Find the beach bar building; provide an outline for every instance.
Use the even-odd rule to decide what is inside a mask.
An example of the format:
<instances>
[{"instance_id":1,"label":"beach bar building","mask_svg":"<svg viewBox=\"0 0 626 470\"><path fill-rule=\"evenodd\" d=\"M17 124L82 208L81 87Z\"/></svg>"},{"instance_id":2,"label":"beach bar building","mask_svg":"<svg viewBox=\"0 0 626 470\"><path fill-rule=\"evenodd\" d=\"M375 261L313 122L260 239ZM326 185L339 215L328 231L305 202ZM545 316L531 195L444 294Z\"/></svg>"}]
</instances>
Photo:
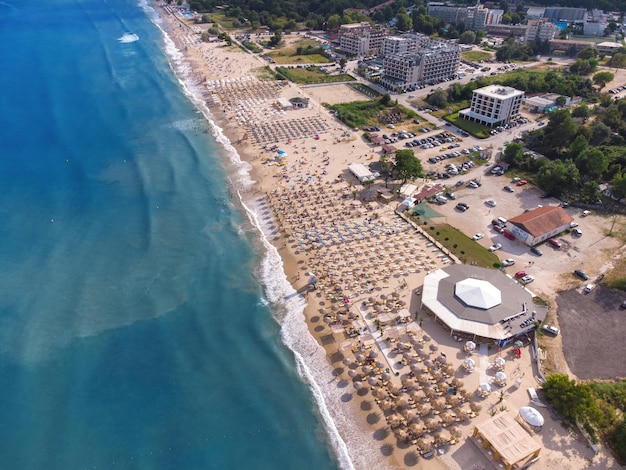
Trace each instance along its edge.
<instances>
[{"instance_id":1,"label":"beach bar building","mask_svg":"<svg viewBox=\"0 0 626 470\"><path fill-rule=\"evenodd\" d=\"M349 169L356 178L362 183L372 182L376 179L377 175L371 172L365 165L358 163L350 163L348 166Z\"/></svg>"},{"instance_id":2,"label":"beach bar building","mask_svg":"<svg viewBox=\"0 0 626 470\"><path fill-rule=\"evenodd\" d=\"M455 264L438 270L427 275L424 280L421 307L425 312L434 315L436 322L444 326L451 334L468 338L473 340L494 341L503 346L515 338L526 334L533 330L535 321L542 322L548 311L540 305L534 305L532 293L499 270L467 265Z\"/></svg>"},{"instance_id":3,"label":"beach bar building","mask_svg":"<svg viewBox=\"0 0 626 470\"><path fill-rule=\"evenodd\" d=\"M498 414L484 422L475 426L472 436L474 442L495 464L497 468L502 468L509 470L520 468L532 461L539 458L541 447L523 427L507 412Z\"/></svg>"}]
</instances>

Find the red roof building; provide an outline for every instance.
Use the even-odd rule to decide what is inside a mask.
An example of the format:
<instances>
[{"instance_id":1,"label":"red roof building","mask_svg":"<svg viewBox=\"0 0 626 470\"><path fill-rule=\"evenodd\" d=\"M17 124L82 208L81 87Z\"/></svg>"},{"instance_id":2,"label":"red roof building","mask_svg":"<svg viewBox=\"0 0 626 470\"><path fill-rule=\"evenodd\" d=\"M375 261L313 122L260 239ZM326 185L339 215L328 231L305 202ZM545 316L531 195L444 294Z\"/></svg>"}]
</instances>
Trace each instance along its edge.
<instances>
[{"instance_id":1,"label":"red roof building","mask_svg":"<svg viewBox=\"0 0 626 470\"><path fill-rule=\"evenodd\" d=\"M534 209L508 220L507 228L514 237L529 246L534 246L569 229L573 219L563 208L556 206L547 206Z\"/></svg>"}]
</instances>

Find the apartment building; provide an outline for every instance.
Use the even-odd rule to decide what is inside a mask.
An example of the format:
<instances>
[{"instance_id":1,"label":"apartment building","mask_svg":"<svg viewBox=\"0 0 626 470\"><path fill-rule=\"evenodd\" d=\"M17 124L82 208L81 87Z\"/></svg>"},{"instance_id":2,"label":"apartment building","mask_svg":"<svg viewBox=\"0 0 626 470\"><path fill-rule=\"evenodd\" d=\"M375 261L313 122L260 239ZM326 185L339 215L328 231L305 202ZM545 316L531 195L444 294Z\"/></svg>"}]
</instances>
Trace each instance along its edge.
<instances>
[{"instance_id":1,"label":"apartment building","mask_svg":"<svg viewBox=\"0 0 626 470\"><path fill-rule=\"evenodd\" d=\"M499 85L490 85L473 91L472 99L470 108L458 112L464 119L491 127L507 123L519 115L519 111L524 97L524 92L513 88Z\"/></svg>"},{"instance_id":2,"label":"apartment building","mask_svg":"<svg viewBox=\"0 0 626 470\"><path fill-rule=\"evenodd\" d=\"M399 36L385 37L380 50L380 55L383 57L388 57L394 55L410 54L416 52L419 48L427 46L430 42L430 39L425 35L418 33L410 33Z\"/></svg>"},{"instance_id":3,"label":"apartment building","mask_svg":"<svg viewBox=\"0 0 626 470\"><path fill-rule=\"evenodd\" d=\"M429 3L427 9L428 14L442 20L446 23L457 24L461 22L465 23L467 16L468 12L466 7L458 7L448 6L441 4Z\"/></svg>"},{"instance_id":4,"label":"apartment building","mask_svg":"<svg viewBox=\"0 0 626 470\"><path fill-rule=\"evenodd\" d=\"M379 52L384 40L387 36L387 32L382 29L372 27L368 21L359 23L342 25L338 31L340 48L346 54L359 57L360 56L375 54Z\"/></svg>"},{"instance_id":5,"label":"apartment building","mask_svg":"<svg viewBox=\"0 0 626 470\"><path fill-rule=\"evenodd\" d=\"M381 85L395 92L403 92L409 90L418 85L431 84L450 77L455 74L459 64L460 56L460 47L456 44L438 41L430 41L412 53L394 54L383 57L384 74L380 81Z\"/></svg>"},{"instance_id":6,"label":"apartment building","mask_svg":"<svg viewBox=\"0 0 626 470\"><path fill-rule=\"evenodd\" d=\"M549 22L545 18L539 19L529 20L527 24L526 41L549 41L556 37L558 33L558 29L557 26Z\"/></svg>"},{"instance_id":7,"label":"apartment building","mask_svg":"<svg viewBox=\"0 0 626 470\"><path fill-rule=\"evenodd\" d=\"M583 22L585 18L586 14L586 8L560 7L546 7L544 13L544 17L546 18L551 22L557 22L562 21L570 23Z\"/></svg>"},{"instance_id":8,"label":"apartment building","mask_svg":"<svg viewBox=\"0 0 626 470\"><path fill-rule=\"evenodd\" d=\"M479 4L472 7L463 7L449 6L437 3L428 3L428 14L438 18L447 23L456 24L463 22L468 30L477 30L484 29L484 27L490 20L490 10Z\"/></svg>"}]
</instances>

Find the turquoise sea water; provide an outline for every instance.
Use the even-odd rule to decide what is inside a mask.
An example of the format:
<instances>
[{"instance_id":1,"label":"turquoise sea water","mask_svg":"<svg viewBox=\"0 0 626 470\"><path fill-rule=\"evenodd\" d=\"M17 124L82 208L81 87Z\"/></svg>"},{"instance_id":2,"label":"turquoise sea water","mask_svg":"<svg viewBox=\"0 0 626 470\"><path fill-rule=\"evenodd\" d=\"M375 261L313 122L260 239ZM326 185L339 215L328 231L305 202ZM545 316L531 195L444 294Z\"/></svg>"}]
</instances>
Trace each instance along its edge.
<instances>
[{"instance_id":1,"label":"turquoise sea water","mask_svg":"<svg viewBox=\"0 0 626 470\"><path fill-rule=\"evenodd\" d=\"M225 151L206 130L208 124L184 93L165 56L162 34L152 21L149 9L133 0L1 0L0 5L0 269L0 469L144 468L149 469L331 469L339 466L334 444L311 391L276 319L284 318L274 304L267 305L259 274L265 251L240 206L229 197L228 175L238 173L228 166Z\"/></svg>"}]
</instances>

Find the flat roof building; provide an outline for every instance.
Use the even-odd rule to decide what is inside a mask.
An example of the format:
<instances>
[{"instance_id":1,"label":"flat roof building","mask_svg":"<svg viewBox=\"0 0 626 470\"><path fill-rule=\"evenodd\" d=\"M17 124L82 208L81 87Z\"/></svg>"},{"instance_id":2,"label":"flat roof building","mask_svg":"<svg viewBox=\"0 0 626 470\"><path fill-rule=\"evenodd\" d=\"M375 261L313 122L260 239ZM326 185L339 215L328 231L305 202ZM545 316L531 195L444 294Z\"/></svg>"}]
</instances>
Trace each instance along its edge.
<instances>
[{"instance_id":1,"label":"flat roof building","mask_svg":"<svg viewBox=\"0 0 626 470\"><path fill-rule=\"evenodd\" d=\"M506 123L517 117L524 97L524 92L513 88L499 85L490 85L485 87L474 90L470 108L460 111L460 115L467 120L491 127Z\"/></svg>"},{"instance_id":2,"label":"flat roof building","mask_svg":"<svg viewBox=\"0 0 626 470\"><path fill-rule=\"evenodd\" d=\"M460 45L446 42L430 40L411 53L389 55L383 58L384 75L381 79L380 84L388 89L398 92L408 91L413 86L431 83L450 77L456 73L460 59Z\"/></svg>"},{"instance_id":3,"label":"flat roof building","mask_svg":"<svg viewBox=\"0 0 626 470\"><path fill-rule=\"evenodd\" d=\"M339 48L347 54L354 56L363 56L378 53L382 45L384 40L387 36L387 31L379 28L373 28L369 22L362 22L351 24L341 25L339 32Z\"/></svg>"}]
</instances>

